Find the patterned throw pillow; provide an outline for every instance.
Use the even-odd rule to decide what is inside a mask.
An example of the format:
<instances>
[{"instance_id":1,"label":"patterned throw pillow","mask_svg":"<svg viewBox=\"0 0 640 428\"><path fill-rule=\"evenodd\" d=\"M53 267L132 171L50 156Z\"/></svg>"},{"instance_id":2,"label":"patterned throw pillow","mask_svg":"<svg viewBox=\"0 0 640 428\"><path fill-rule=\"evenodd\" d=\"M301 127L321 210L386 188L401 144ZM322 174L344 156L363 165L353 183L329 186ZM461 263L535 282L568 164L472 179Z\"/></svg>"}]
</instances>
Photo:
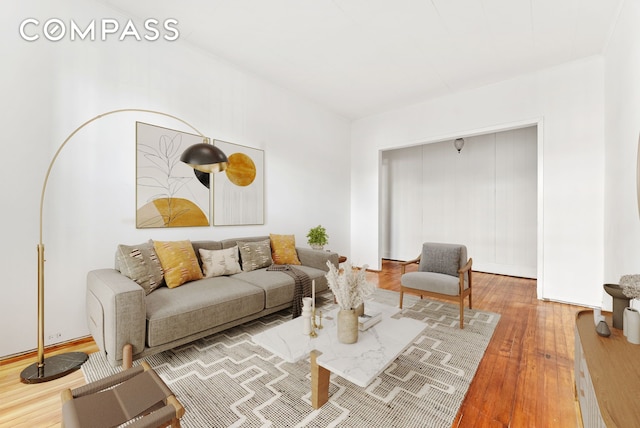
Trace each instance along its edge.
<instances>
[{"instance_id":1,"label":"patterned throw pillow","mask_svg":"<svg viewBox=\"0 0 640 428\"><path fill-rule=\"evenodd\" d=\"M295 239L294 235L284 235L270 234L273 263L280 265L286 264L297 265L302 265L298 258L295 246Z\"/></svg>"},{"instance_id":2,"label":"patterned throw pillow","mask_svg":"<svg viewBox=\"0 0 640 428\"><path fill-rule=\"evenodd\" d=\"M270 266L273 263L271 255L270 240L268 239L262 241L249 242L241 241L237 242L240 253L242 265L242 270L246 272Z\"/></svg>"},{"instance_id":3,"label":"patterned throw pillow","mask_svg":"<svg viewBox=\"0 0 640 428\"><path fill-rule=\"evenodd\" d=\"M208 278L211 277L226 275L231 275L237 273L242 272L239 262L238 246L233 246L235 247L219 250L198 249L201 257L204 276Z\"/></svg>"},{"instance_id":4,"label":"patterned throw pillow","mask_svg":"<svg viewBox=\"0 0 640 428\"><path fill-rule=\"evenodd\" d=\"M163 277L163 273L161 265L153 245L152 241L133 246L125 245L118 245L116 255L117 264L121 273L139 284L145 291L147 295L157 288L162 285Z\"/></svg>"},{"instance_id":5,"label":"patterned throw pillow","mask_svg":"<svg viewBox=\"0 0 640 428\"><path fill-rule=\"evenodd\" d=\"M162 267L166 284L170 288L175 288L187 282L204 278L198 262L193 246L189 240L184 241L154 241L154 246Z\"/></svg>"}]
</instances>

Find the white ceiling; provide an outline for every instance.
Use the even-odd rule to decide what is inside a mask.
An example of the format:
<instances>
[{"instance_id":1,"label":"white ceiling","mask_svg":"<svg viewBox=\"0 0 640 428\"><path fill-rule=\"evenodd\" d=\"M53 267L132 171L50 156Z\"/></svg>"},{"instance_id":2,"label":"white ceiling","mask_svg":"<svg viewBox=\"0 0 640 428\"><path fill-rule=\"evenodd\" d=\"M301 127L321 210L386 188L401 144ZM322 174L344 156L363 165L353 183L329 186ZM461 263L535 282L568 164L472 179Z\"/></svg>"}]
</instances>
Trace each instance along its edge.
<instances>
[{"instance_id":1,"label":"white ceiling","mask_svg":"<svg viewBox=\"0 0 640 428\"><path fill-rule=\"evenodd\" d=\"M175 18L179 20L180 42L187 41L221 59L314 101L346 117L354 119L422 101L426 99L483 85L603 52L623 0L182 0L97 0L135 18Z\"/></svg>"}]
</instances>

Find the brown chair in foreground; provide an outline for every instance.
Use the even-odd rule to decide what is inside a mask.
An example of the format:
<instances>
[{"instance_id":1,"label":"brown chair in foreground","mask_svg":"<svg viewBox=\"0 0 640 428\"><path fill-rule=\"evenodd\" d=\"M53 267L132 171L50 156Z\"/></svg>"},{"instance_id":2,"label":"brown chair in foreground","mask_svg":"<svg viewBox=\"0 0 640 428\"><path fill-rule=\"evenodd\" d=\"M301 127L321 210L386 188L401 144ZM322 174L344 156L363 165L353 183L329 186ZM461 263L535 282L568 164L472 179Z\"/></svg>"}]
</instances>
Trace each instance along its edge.
<instances>
[{"instance_id":1,"label":"brown chair in foreground","mask_svg":"<svg viewBox=\"0 0 640 428\"><path fill-rule=\"evenodd\" d=\"M143 361L140 365L73 390L67 389L62 391L62 427L67 428L92 427L93 428L114 427L135 419L140 418L126 427L143 428L170 426L174 428L180 427L180 419L184 414L184 408L163 381L147 363Z\"/></svg>"},{"instance_id":2,"label":"brown chair in foreground","mask_svg":"<svg viewBox=\"0 0 640 428\"><path fill-rule=\"evenodd\" d=\"M464 328L464 299L468 297L470 310L472 306L472 259L467 259L467 250L465 245L433 243L423 243L422 254L415 259L401 263L401 273L400 306L402 310L404 291L426 296L429 296L458 302L460 306L460 329ZM419 263L418 271L405 273L407 265Z\"/></svg>"}]
</instances>

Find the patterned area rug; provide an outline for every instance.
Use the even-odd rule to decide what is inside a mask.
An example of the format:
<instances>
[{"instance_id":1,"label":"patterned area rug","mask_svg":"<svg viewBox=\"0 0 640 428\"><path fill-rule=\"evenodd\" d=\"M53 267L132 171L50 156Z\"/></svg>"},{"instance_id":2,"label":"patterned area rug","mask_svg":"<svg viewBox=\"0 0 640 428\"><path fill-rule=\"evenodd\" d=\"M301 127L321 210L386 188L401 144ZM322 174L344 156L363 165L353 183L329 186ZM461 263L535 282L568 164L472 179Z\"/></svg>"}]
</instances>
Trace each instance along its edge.
<instances>
[{"instance_id":1,"label":"patterned area rug","mask_svg":"<svg viewBox=\"0 0 640 428\"><path fill-rule=\"evenodd\" d=\"M421 300L413 296L405 296L404 309L400 315L423 321L426 328L407 349L365 390L335 375L331 376L329 403L315 411L310 404L310 364L308 360L293 364L287 363L252 342L252 335L290 319L290 311L283 311L163 353L146 358L187 409L182 421L182 427L374 427L450 427L469 387L499 319L499 314L475 310L465 310L465 329L458 329L458 306L427 299ZM119 371L109 365L97 352L82 367L86 380L90 382ZM372 299L398 307L398 293L378 289ZM333 305L330 294L325 294L323 304L327 310Z\"/></svg>"}]
</instances>

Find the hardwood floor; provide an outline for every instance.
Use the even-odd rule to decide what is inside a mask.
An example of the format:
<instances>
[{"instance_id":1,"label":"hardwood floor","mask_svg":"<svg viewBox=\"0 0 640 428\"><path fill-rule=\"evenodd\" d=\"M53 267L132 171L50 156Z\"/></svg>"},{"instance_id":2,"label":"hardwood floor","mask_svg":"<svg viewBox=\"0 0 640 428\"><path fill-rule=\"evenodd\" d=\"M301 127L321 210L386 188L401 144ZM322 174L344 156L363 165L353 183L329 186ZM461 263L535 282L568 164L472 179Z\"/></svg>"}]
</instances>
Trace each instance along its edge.
<instances>
[{"instance_id":1,"label":"hardwood floor","mask_svg":"<svg viewBox=\"0 0 640 428\"><path fill-rule=\"evenodd\" d=\"M59 379L45 383L28 385L20 383L20 373L27 366L36 361L36 356L33 354L26 357L0 361L0 427L22 427L26 428L45 427L59 427L61 419L61 405L60 392L67 388L75 388L85 384L84 378L80 370ZM76 342L71 345L57 347L46 352L45 357L65 352L76 351L90 353L95 352L99 349L93 340L87 339Z\"/></svg>"},{"instance_id":2,"label":"hardwood floor","mask_svg":"<svg viewBox=\"0 0 640 428\"><path fill-rule=\"evenodd\" d=\"M500 320L454 424L455 427L570 427L581 426L574 399L573 363L574 323L575 314L582 307L536 300L536 281L474 272L473 308L496 312L502 315ZM36 359L32 356L0 361L0 427L60 427L60 391L66 388L74 388L85 383L82 374L78 371L58 380L42 384L26 385L20 383L19 376L22 369ZM384 261L382 272L367 272L368 279L384 289L399 290L400 268L398 262ZM98 350L96 344L89 339L48 351L47 356L60 352L79 351L90 353Z\"/></svg>"},{"instance_id":3,"label":"hardwood floor","mask_svg":"<svg viewBox=\"0 0 640 428\"><path fill-rule=\"evenodd\" d=\"M582 307L552 302L544 302L536 299L536 280L473 272L473 308L499 313L501 318L459 412L454 427L571 427L582 426L574 398L573 358L574 354L574 325L575 315ZM378 281L378 287L399 291L400 267L398 262L384 261L382 272L370 274L369 281Z\"/></svg>"}]
</instances>

